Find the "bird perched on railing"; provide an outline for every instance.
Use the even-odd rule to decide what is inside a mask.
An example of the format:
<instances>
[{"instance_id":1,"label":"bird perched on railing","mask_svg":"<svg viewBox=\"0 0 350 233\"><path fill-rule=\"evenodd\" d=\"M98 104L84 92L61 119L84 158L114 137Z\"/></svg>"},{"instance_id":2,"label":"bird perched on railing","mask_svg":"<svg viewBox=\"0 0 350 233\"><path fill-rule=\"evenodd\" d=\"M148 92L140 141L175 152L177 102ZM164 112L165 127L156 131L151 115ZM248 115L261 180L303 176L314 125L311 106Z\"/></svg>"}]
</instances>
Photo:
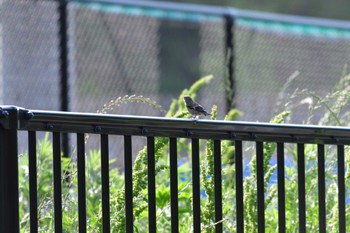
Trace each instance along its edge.
<instances>
[{"instance_id":1,"label":"bird perched on railing","mask_svg":"<svg viewBox=\"0 0 350 233\"><path fill-rule=\"evenodd\" d=\"M192 119L198 119L200 115L208 116L212 115L206 111L201 105L193 100L192 99L190 96L185 96L184 99L187 109L192 116Z\"/></svg>"}]
</instances>

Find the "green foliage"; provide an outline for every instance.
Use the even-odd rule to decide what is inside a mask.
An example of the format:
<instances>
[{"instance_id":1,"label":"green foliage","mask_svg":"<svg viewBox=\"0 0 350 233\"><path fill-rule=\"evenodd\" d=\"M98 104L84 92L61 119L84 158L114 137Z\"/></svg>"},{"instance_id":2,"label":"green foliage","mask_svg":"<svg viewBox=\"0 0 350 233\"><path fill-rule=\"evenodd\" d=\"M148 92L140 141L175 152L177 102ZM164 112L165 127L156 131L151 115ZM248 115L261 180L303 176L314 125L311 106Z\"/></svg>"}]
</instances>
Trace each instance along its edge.
<instances>
[{"instance_id":1,"label":"green foliage","mask_svg":"<svg viewBox=\"0 0 350 233\"><path fill-rule=\"evenodd\" d=\"M250 170L250 175L245 178L244 183L244 207L244 215L248 221L245 221L245 229L247 229L247 232L257 232L258 228L257 221L257 213L256 192L257 188L256 185L257 181L256 172L256 156L253 156L249 164ZM270 161L276 149L276 143L263 143L264 155L264 189L266 194L265 203L265 209L269 206L272 201L272 199L276 197L276 191L277 191L275 187L268 187L271 177L278 166L270 164ZM269 123L283 123L284 118L289 115L289 112L282 112L273 118ZM251 154L254 154L255 147L253 146L247 149L251 151ZM267 219L267 223L268 221L271 219Z\"/></svg>"},{"instance_id":2,"label":"green foliage","mask_svg":"<svg viewBox=\"0 0 350 233\"><path fill-rule=\"evenodd\" d=\"M307 90L297 91L291 96L291 101L309 98L309 116L306 123L311 122L316 110L322 108L326 110L320 122L330 124L347 125L349 114L349 85L350 76L345 76L330 94L322 98ZM48 133L45 138L39 141L37 147L38 193L38 202L39 232L54 232L53 205L52 146ZM159 232L171 232L170 217L170 189L169 184L170 176L169 165L168 138L156 137L155 142L157 226ZM215 231L214 204L214 163L213 140L200 140L200 177L202 193L201 200L201 222L202 232L210 233ZM192 185L191 144L189 140L181 138L177 140L179 159L178 172L179 176L178 187L180 232L191 232L193 220L192 211ZM86 158L86 188L87 226L89 232L102 232L101 179L100 150L90 150ZM235 149L233 140L221 141L222 159L223 225L225 232L236 232L235 177L235 166L234 161ZM147 232L148 227L147 160L147 148L145 147L138 153L133 166L133 188L134 228L135 232ZM78 232L77 181L76 160L62 158L62 179L63 224L64 232ZM244 178L244 222L246 232L257 232L256 171L255 144L244 142L245 164L249 171ZM276 170L276 165L271 162L276 155L276 143L264 143L264 179L266 232L278 231L277 186L271 179ZM308 232L317 232L318 228L317 145L305 144L306 179L307 227ZM291 144L285 144L286 154L292 165L285 166L286 210L287 226L287 232L298 232L298 210L296 201L298 195L296 159L296 146ZM112 165L114 160L110 160L110 191L111 227L112 232L125 232L124 185L124 173ZM336 148L326 145L327 229L331 232L338 232L338 211L336 162ZM24 154L19 157L20 208L21 232L29 232L29 208L28 155ZM194 99L201 87L212 80L213 76L208 76L199 80L191 87L183 91L178 99L174 99L166 115L168 117L183 118L189 116L184 104L183 96L189 95ZM161 110L157 104L143 97L137 96L126 96L112 101L104 106L99 112L105 113L122 103L133 101L140 101ZM272 119L270 123L281 124L293 114L293 107L298 107L298 104L288 104L286 109ZM346 171L345 177L347 189L350 189L350 148L346 147L345 155ZM237 110L233 109L226 115L225 120L233 120L242 114ZM346 205L347 226L350 230L350 204ZM211 120L216 120L217 106L213 105Z\"/></svg>"},{"instance_id":3,"label":"green foliage","mask_svg":"<svg viewBox=\"0 0 350 233\"><path fill-rule=\"evenodd\" d=\"M134 95L128 96L130 95L126 95L122 97L118 97L117 99L112 100L108 103L103 106L103 107L96 112L101 113L107 113L111 111L117 107L121 106L120 105L134 102L139 103L143 103L148 105L160 111L161 112L166 112L163 108L163 107L148 98L141 96Z\"/></svg>"},{"instance_id":4,"label":"green foliage","mask_svg":"<svg viewBox=\"0 0 350 233\"><path fill-rule=\"evenodd\" d=\"M297 90L291 95L290 100L286 105L286 109L290 111L292 115L295 110L303 105L308 105L308 116L304 124L316 123L322 125L330 125L349 126L348 119L350 113L349 104L350 97L349 92L349 85L350 75L344 75L339 82L330 93L323 97L319 96L314 92L309 90ZM318 232L318 194L317 145L313 144L305 144L305 174L306 180L305 184L306 198L306 209L307 211L306 224L308 232ZM325 160L326 188L326 213L327 231L332 232L339 232L338 225L338 190L337 167L337 151L335 146L331 146L325 145L325 151L326 155ZM292 164L285 168L286 208L287 228L289 232L298 232L298 209L295 201L298 197L297 174L297 162L296 145L286 144L286 151L292 158ZM345 146L345 155L346 173L348 173L350 168L349 157L350 159L349 147ZM274 212L277 214L277 210L273 207L277 205L277 198L271 199L271 207L267 209L267 213ZM270 221L270 231L277 229L277 221ZM350 187L349 182L349 176L345 174L345 180L347 191ZM346 211L346 218L350 220L350 214ZM349 210L350 206L348 202L345 209ZM321 117L317 116L320 112L324 114ZM275 183L271 188L277 188ZM349 223L347 223L347 230L350 226Z\"/></svg>"}]
</instances>

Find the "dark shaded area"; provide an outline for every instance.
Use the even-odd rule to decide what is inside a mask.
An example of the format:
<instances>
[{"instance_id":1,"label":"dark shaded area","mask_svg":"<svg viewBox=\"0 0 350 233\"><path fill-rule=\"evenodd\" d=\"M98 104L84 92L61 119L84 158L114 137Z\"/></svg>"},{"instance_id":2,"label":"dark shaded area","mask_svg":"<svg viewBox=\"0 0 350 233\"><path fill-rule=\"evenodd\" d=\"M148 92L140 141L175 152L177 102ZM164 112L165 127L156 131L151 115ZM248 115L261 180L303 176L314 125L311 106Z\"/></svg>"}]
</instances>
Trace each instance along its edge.
<instances>
[{"instance_id":1,"label":"dark shaded area","mask_svg":"<svg viewBox=\"0 0 350 233\"><path fill-rule=\"evenodd\" d=\"M199 59L200 49L200 39L199 30L200 26L196 23L190 23L187 21L177 21L163 20L161 23L158 31L159 35L159 47L160 51L158 57L160 64L160 77L159 81L160 88L160 92L167 94L180 93L183 89L188 87L200 77L200 63Z\"/></svg>"}]
</instances>

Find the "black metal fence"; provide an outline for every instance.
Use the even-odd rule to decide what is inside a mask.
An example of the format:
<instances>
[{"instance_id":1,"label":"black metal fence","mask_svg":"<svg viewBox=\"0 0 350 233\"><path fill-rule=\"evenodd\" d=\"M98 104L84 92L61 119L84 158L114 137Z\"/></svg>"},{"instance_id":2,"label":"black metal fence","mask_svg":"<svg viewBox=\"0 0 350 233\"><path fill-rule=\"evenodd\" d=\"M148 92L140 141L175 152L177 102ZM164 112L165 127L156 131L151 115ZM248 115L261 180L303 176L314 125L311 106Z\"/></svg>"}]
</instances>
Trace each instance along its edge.
<instances>
[{"instance_id":1,"label":"black metal fence","mask_svg":"<svg viewBox=\"0 0 350 233\"><path fill-rule=\"evenodd\" d=\"M148 232L157 232L155 166L155 138L160 137L169 137L170 175L170 200L171 232L179 232L178 184L179 174L178 168L177 141L181 138L191 139L192 155L192 198L193 232L201 232L201 195L199 158L200 158L200 139L213 140L214 162L215 216L215 232L223 232L222 159L221 142L228 139L234 143L235 153L235 212L236 232L244 232L244 170L243 161L245 154L242 144L248 141L255 143L256 165L256 182L257 192L256 199L258 232L265 232L265 207L266 189L264 178L264 142L277 143L277 154L278 212L278 232L288 232L286 226L285 159L285 144L289 143L297 145L297 157L298 195L294 205L298 210L298 220L299 232L306 232L306 221L307 215L306 200L309 193L305 193L305 144L317 144L317 171L318 201L318 232L326 232L328 226L326 208L326 195L325 156L327 156L325 145L335 145L337 149L336 168L338 205L336 213L339 232L346 233L346 218L346 185L345 174L349 168L345 161L346 152L345 147L350 144L350 128L288 125L201 120L197 121L182 119L95 114L30 110L9 106L2 106L0 110L0 189L0 232L19 232L19 214L18 159L17 138L18 132L24 131L28 133L30 220L30 232L38 232L37 167L36 134L40 131L52 133L54 208L54 232L62 232L62 181L60 141L60 133L75 133L77 140L77 156L79 232L86 232L87 217L86 208L86 178L84 134L100 134L102 193L102 232L110 232L111 219L110 199L116 194L109 191L109 153L110 135L120 135L124 136L125 180L125 232L133 232L133 196L132 137L139 136L147 138L148 222Z\"/></svg>"}]
</instances>

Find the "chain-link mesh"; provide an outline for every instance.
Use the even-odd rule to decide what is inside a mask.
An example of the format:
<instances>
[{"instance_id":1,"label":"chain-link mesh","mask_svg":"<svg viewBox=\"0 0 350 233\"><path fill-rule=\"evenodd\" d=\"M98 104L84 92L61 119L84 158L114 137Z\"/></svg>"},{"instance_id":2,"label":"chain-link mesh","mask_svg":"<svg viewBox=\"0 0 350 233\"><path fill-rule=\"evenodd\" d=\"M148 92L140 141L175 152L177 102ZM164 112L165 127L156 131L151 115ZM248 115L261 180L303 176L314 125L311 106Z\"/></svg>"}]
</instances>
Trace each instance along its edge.
<instances>
[{"instance_id":1,"label":"chain-link mesh","mask_svg":"<svg viewBox=\"0 0 350 233\"><path fill-rule=\"evenodd\" d=\"M210 74L214 75L214 80L212 80L208 86L207 84L200 93L201 103L206 106L210 106L217 105L218 109L218 119L224 119L227 107L226 104L226 94L224 85L227 71L226 65L225 50L225 32L224 34L225 27L225 23L223 19L216 21L211 22L209 21L201 23L200 40L201 49L200 60L202 75L203 76Z\"/></svg>"},{"instance_id":2,"label":"chain-link mesh","mask_svg":"<svg viewBox=\"0 0 350 233\"><path fill-rule=\"evenodd\" d=\"M201 76L212 74L216 76L216 80L200 93L201 100L209 106L223 102L225 94L222 83L223 74L225 69L224 56L224 32L223 21L217 20L217 22L180 19L172 20L133 9L126 9L113 5L96 5L75 3L70 5L69 9L71 26L70 36L74 41L69 50L74 52L74 68L71 76L74 80L73 88L72 109L76 111L95 111L108 101L124 95L142 95L162 104L165 109L169 106L171 99L177 97L183 89L188 87ZM125 114L156 115L162 114L146 105L127 104L116 109L116 113ZM187 32L194 37L198 37L200 41L188 40ZM225 107L222 103L221 116L225 113ZM216 93L215 97L206 93ZM184 72L177 73L178 70L184 70ZM169 43L172 47L169 50Z\"/></svg>"},{"instance_id":3,"label":"chain-link mesh","mask_svg":"<svg viewBox=\"0 0 350 233\"><path fill-rule=\"evenodd\" d=\"M77 4L71 4L69 8L70 22L72 27L70 36L74 41L70 49L74 54L74 73L70 76L75 80L72 89L74 95L71 102L73 111L94 112L102 107L106 103L113 99L127 95L142 95L150 98L155 101L159 101L159 95L157 94L159 89L158 80L159 74L158 70L157 49L157 30L159 21L153 18L145 16L133 16L100 10L92 9L86 6ZM132 104L117 107L118 114L132 114L147 115L154 114L155 110L148 106L140 104L136 105Z\"/></svg>"},{"instance_id":4,"label":"chain-link mesh","mask_svg":"<svg viewBox=\"0 0 350 233\"><path fill-rule=\"evenodd\" d=\"M13 105L35 109L54 110L58 110L60 105L60 92L58 36L58 19L57 2L41 1L15 0L1 0L0 5L0 104ZM23 132L19 134L19 149L20 153L27 151L26 136ZM40 133L38 137L43 138L44 135Z\"/></svg>"},{"instance_id":5,"label":"chain-link mesh","mask_svg":"<svg viewBox=\"0 0 350 233\"><path fill-rule=\"evenodd\" d=\"M245 113L243 120L253 121L258 120L263 121L267 121L277 113L276 105L282 89L286 89L283 101L288 103L288 97L297 89L308 89L315 92L318 95L323 96L330 92L341 77L345 65L349 64L350 60L349 45L350 47L350 40L346 38L335 38L329 37L325 34L311 35L292 33L286 29L277 31L259 30L255 27L242 25L238 21L235 33L236 64L237 92L236 98L238 104L237 107ZM293 112L293 122L301 123L307 118L307 108ZM295 72L299 72L296 78L290 82L288 80ZM283 86L288 83L287 87Z\"/></svg>"},{"instance_id":6,"label":"chain-link mesh","mask_svg":"<svg viewBox=\"0 0 350 233\"><path fill-rule=\"evenodd\" d=\"M30 108L56 110L59 108L59 74L58 28L58 15L56 2L19 0L14 1L10 0L3 0L0 7L0 34L1 48L0 55L2 68L0 75L1 104L11 104Z\"/></svg>"},{"instance_id":7,"label":"chain-link mesh","mask_svg":"<svg viewBox=\"0 0 350 233\"><path fill-rule=\"evenodd\" d=\"M225 17L219 15L152 8L114 3L100 3L92 1L69 1L68 7L69 89L70 111L94 112L112 99L126 95L142 95L160 103L167 109L172 98L176 98L182 90L202 76L213 74L216 78L200 92L197 100L208 109L214 104L218 105L220 120L224 117L226 111L225 82L227 75L227 62L225 52ZM237 108L245 114L239 120L260 121L268 121L277 111L275 105L280 92L290 76L299 71L299 75L289 85L285 94L286 97L297 88L308 88L321 95L329 92L341 76L344 65L349 64L349 31L300 24L291 22L287 25L272 21L239 17L235 19L233 34L234 40L234 74L236 89L235 101ZM59 110L60 102L59 18L58 1L38 0L1 1L0 21L0 66L1 104L12 104L30 108ZM115 112L119 114L164 115L146 104L131 103L118 107ZM304 112L294 114L296 122L301 122L305 117Z\"/></svg>"},{"instance_id":8,"label":"chain-link mesh","mask_svg":"<svg viewBox=\"0 0 350 233\"><path fill-rule=\"evenodd\" d=\"M214 74L216 79L200 92L199 99L210 109L211 104L220 104L221 118L225 112L223 84L223 74L225 70L224 53L224 28L222 20L204 21L180 19L172 20L162 17L156 17L140 12L136 13L131 9L125 9L110 5L96 5L76 3L69 5L69 23L70 53L74 55L69 59L73 61L70 77L74 80L71 88L73 95L71 101L71 108L75 111L94 112L112 99L133 94L145 96L159 103L167 110L172 98L176 98L184 88L188 87L203 75ZM123 114L160 115L165 114L145 104L127 103L127 104L116 107L113 113ZM145 142L141 138L134 138L133 150L134 156ZM92 137L87 145L92 148L98 147L98 140ZM112 144L111 149L111 154L116 154L122 145ZM124 159L120 158L117 162L121 165Z\"/></svg>"}]
</instances>

